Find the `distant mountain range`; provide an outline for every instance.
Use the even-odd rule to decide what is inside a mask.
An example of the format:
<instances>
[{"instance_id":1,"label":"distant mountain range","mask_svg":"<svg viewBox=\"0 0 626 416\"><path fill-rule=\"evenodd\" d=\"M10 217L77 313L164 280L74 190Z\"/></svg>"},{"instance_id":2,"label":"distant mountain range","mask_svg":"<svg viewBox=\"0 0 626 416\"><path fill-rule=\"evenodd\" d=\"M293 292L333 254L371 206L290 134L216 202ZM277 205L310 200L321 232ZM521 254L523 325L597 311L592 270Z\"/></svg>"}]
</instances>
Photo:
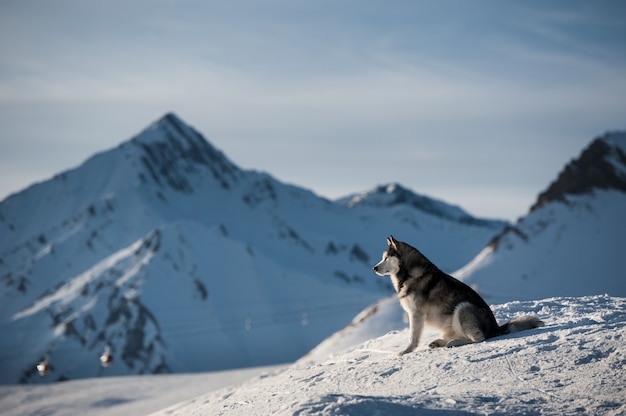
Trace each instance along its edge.
<instances>
[{"instance_id":1,"label":"distant mountain range","mask_svg":"<svg viewBox=\"0 0 626 416\"><path fill-rule=\"evenodd\" d=\"M394 183L332 202L304 189L282 183L265 173L240 169L200 134L173 114L167 114L135 137L110 150L95 155L81 165L12 195L0 202L0 383L35 383L107 375L202 371L293 361L346 324L366 306L391 293L391 284L370 272L391 233L418 246L441 267L450 272L465 265L509 223L473 217L460 208L416 193ZM47 359L55 370L44 378L37 374L36 363ZM98 357L108 349L115 360L111 367L101 367Z\"/></svg>"}]
</instances>

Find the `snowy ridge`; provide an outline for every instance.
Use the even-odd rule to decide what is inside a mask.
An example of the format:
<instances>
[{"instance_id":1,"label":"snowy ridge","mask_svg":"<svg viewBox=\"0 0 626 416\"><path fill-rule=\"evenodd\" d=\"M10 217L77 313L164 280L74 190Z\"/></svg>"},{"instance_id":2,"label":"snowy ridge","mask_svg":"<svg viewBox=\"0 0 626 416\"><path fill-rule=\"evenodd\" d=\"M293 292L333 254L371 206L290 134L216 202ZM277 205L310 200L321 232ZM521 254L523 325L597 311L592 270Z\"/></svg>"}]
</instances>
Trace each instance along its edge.
<instances>
[{"instance_id":1,"label":"snowy ridge","mask_svg":"<svg viewBox=\"0 0 626 416\"><path fill-rule=\"evenodd\" d=\"M481 220L473 217L461 208L432 198L417 194L395 182L387 185L381 185L370 191L365 192L341 198L337 202L345 205L351 208L358 207L366 207L375 208L399 206L410 206L433 215L443 218L461 222L476 223L480 223ZM498 224L493 221L487 221L482 224L496 228L504 226L505 222Z\"/></svg>"},{"instance_id":2,"label":"snowy ridge","mask_svg":"<svg viewBox=\"0 0 626 416\"><path fill-rule=\"evenodd\" d=\"M606 158L613 168L616 176L626 183L626 135L625 131L620 133L609 133L602 138L603 141L610 145L610 151Z\"/></svg>"},{"instance_id":3,"label":"snowy ridge","mask_svg":"<svg viewBox=\"0 0 626 416\"><path fill-rule=\"evenodd\" d=\"M201 168L208 169L215 180L225 189L229 188L233 183L237 182L241 173L240 169L227 159L223 153L212 146L196 131L184 123L171 113L154 123L139 135L132 139L130 143L140 146L144 154L141 157L141 162L146 168L151 178L161 187L170 187L175 190L184 193L193 193L194 187L188 174L199 172ZM139 174L143 181L147 180L146 176Z\"/></svg>"},{"instance_id":4,"label":"snowy ridge","mask_svg":"<svg viewBox=\"0 0 626 416\"><path fill-rule=\"evenodd\" d=\"M531 212L550 202L566 202L568 195L579 195L592 193L596 190L614 190L622 192L626 192L626 151L626 133L620 132L612 132L604 135L596 139L583 151L579 157L567 164L557 178L546 190L539 194L536 202L531 208Z\"/></svg>"},{"instance_id":5,"label":"snowy ridge","mask_svg":"<svg viewBox=\"0 0 626 416\"><path fill-rule=\"evenodd\" d=\"M158 245L158 233L155 233L147 238L138 241L127 248L115 253L97 264L87 271L71 279L52 293L46 295L35 302L35 304L15 314L11 319L16 320L29 316L42 310L50 306L55 303L69 303L79 296L81 291L103 273L109 269L120 266L120 263L124 260L128 260L133 257L131 266L125 270L123 274L114 282L114 286L121 286L138 273L144 265L149 262L154 253L154 250L139 250L142 248L154 245Z\"/></svg>"},{"instance_id":6,"label":"snowy ridge","mask_svg":"<svg viewBox=\"0 0 626 416\"><path fill-rule=\"evenodd\" d=\"M506 227L476 258L453 274L476 288L491 302L501 302L516 299L536 299L548 296L578 296L607 293L616 296L626 296L626 281L623 277L626 269L626 257L621 253L626 245L626 222L623 217L626 210L626 161L626 134L614 133L595 140L578 158L572 161L549 188L539 196L537 204L513 226Z\"/></svg>"}]
</instances>

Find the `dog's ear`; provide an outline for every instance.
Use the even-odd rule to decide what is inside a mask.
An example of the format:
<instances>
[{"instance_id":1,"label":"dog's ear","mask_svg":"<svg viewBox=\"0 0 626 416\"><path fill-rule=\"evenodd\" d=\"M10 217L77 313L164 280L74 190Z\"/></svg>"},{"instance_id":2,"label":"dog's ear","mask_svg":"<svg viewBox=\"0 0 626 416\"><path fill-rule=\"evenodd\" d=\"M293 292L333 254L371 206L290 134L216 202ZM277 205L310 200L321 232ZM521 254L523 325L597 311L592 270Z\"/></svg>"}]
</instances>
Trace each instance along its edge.
<instances>
[{"instance_id":1,"label":"dog's ear","mask_svg":"<svg viewBox=\"0 0 626 416\"><path fill-rule=\"evenodd\" d=\"M396 242L396 241L393 236L389 236L387 239L387 242L388 246L394 249L397 249Z\"/></svg>"}]
</instances>

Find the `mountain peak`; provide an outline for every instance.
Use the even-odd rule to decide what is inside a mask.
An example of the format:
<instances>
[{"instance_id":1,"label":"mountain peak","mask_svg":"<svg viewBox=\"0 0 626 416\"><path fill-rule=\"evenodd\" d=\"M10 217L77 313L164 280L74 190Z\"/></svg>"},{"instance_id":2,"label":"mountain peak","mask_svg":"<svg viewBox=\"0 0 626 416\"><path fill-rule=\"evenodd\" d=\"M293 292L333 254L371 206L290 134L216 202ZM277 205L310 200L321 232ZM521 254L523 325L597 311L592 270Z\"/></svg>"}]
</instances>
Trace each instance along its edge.
<instances>
[{"instance_id":1,"label":"mountain peak","mask_svg":"<svg viewBox=\"0 0 626 416\"><path fill-rule=\"evenodd\" d=\"M589 193L596 189L614 189L626 193L626 132L612 132L595 139L581 154L578 158L568 163L555 181L550 184L548 188L539 195L537 200L530 210L531 212L552 201L565 201L568 194L572 195Z\"/></svg>"},{"instance_id":2,"label":"mountain peak","mask_svg":"<svg viewBox=\"0 0 626 416\"><path fill-rule=\"evenodd\" d=\"M191 133L191 136L195 136L203 141L207 141L203 137L190 126L183 121L180 117L173 112L168 112L160 118L151 124L146 130L161 130L178 131L182 135L187 135Z\"/></svg>"},{"instance_id":3,"label":"mountain peak","mask_svg":"<svg viewBox=\"0 0 626 416\"><path fill-rule=\"evenodd\" d=\"M349 207L362 206L388 207L390 206L408 204L424 208L424 201L433 202L433 199L417 194L409 189L397 183L389 183L376 186L374 189L362 193L351 195L339 201Z\"/></svg>"},{"instance_id":4,"label":"mountain peak","mask_svg":"<svg viewBox=\"0 0 626 416\"><path fill-rule=\"evenodd\" d=\"M195 172L202 167L208 169L225 190L238 180L239 168L233 163L220 151L209 143L201 134L181 120L178 116L170 112L159 119L137 136L131 139L131 143L139 146L143 153L140 159L153 180L160 186L168 186L178 191L188 193L192 191L191 185L187 179L188 174Z\"/></svg>"},{"instance_id":5,"label":"mountain peak","mask_svg":"<svg viewBox=\"0 0 626 416\"><path fill-rule=\"evenodd\" d=\"M498 221L491 221L478 219L473 217L461 208L430 197L418 194L407 188L397 183L389 183L378 186L367 192L356 194L340 199L338 202L352 208L359 206L379 208L406 205L431 215L463 223L486 225L493 223L499 227L504 224Z\"/></svg>"}]
</instances>

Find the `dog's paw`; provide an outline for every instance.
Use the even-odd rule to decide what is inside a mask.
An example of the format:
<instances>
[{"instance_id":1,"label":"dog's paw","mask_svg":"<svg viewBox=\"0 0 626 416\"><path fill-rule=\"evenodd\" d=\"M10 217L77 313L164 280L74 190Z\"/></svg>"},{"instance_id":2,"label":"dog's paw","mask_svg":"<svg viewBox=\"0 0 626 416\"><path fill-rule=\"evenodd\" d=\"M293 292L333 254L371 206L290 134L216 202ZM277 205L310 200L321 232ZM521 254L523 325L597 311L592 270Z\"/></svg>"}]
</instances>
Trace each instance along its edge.
<instances>
[{"instance_id":1,"label":"dog's paw","mask_svg":"<svg viewBox=\"0 0 626 416\"><path fill-rule=\"evenodd\" d=\"M443 347L447 345L447 342L443 339L437 339L429 344L428 346L430 349L439 348Z\"/></svg>"},{"instance_id":2,"label":"dog's paw","mask_svg":"<svg viewBox=\"0 0 626 416\"><path fill-rule=\"evenodd\" d=\"M407 347L407 348L400 352L398 352L398 356L402 356L408 353L410 353L414 351L416 347L412 346Z\"/></svg>"},{"instance_id":3,"label":"dog's paw","mask_svg":"<svg viewBox=\"0 0 626 416\"><path fill-rule=\"evenodd\" d=\"M457 338L459 339L454 339L448 342L445 346L449 348L459 347L465 345L470 344L473 342L471 340L463 338Z\"/></svg>"}]
</instances>

